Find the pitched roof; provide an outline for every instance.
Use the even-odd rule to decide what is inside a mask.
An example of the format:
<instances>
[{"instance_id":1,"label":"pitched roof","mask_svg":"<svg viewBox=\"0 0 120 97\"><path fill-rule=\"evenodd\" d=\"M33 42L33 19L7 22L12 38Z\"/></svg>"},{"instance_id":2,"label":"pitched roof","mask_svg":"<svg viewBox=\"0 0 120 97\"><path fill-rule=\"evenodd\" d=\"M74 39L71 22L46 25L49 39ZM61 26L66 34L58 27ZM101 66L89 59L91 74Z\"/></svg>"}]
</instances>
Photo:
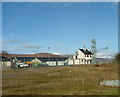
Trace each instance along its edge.
<instances>
[{"instance_id":1,"label":"pitched roof","mask_svg":"<svg viewBox=\"0 0 120 97\"><path fill-rule=\"evenodd\" d=\"M87 49L78 49L81 51L85 54L88 54L93 55L93 53Z\"/></svg>"},{"instance_id":2,"label":"pitched roof","mask_svg":"<svg viewBox=\"0 0 120 97\"><path fill-rule=\"evenodd\" d=\"M1 54L0 55L0 61L5 60L10 60L10 59L6 57Z\"/></svg>"}]
</instances>

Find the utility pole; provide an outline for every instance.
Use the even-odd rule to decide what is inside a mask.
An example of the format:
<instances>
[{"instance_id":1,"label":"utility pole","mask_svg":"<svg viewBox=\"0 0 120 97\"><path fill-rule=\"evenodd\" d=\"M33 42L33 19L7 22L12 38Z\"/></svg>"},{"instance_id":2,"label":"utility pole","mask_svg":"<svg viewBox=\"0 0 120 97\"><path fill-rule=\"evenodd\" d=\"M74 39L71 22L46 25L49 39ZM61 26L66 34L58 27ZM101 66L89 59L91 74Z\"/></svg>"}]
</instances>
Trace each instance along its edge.
<instances>
[{"instance_id":1,"label":"utility pole","mask_svg":"<svg viewBox=\"0 0 120 97\"><path fill-rule=\"evenodd\" d=\"M68 50L69 49L66 49L66 56L68 53L67 54Z\"/></svg>"},{"instance_id":2,"label":"utility pole","mask_svg":"<svg viewBox=\"0 0 120 97\"><path fill-rule=\"evenodd\" d=\"M38 45L37 49L39 50L40 48ZM39 57L39 52L38 54L38 59Z\"/></svg>"},{"instance_id":3,"label":"utility pole","mask_svg":"<svg viewBox=\"0 0 120 97\"><path fill-rule=\"evenodd\" d=\"M96 41L97 40L93 39L91 41L91 48L93 55L93 64L96 64L96 59L97 55L96 48Z\"/></svg>"},{"instance_id":4,"label":"utility pole","mask_svg":"<svg viewBox=\"0 0 120 97\"><path fill-rule=\"evenodd\" d=\"M107 47L109 46L105 47L106 53L106 60L108 57L108 51L109 47Z\"/></svg>"}]
</instances>

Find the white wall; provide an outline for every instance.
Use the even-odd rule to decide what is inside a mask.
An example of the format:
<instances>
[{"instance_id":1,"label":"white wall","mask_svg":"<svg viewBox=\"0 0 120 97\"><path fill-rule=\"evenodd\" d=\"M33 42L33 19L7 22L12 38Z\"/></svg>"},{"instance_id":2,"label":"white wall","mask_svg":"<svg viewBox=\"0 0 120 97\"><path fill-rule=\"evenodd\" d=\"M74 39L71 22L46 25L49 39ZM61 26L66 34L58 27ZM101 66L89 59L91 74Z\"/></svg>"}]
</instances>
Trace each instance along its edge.
<instances>
[{"instance_id":1,"label":"white wall","mask_svg":"<svg viewBox=\"0 0 120 97\"><path fill-rule=\"evenodd\" d=\"M67 61L68 65L73 65L74 63L73 64L73 59L68 59Z\"/></svg>"},{"instance_id":2,"label":"white wall","mask_svg":"<svg viewBox=\"0 0 120 97\"><path fill-rule=\"evenodd\" d=\"M80 60L78 59L74 59L76 60L73 60L75 65L80 64Z\"/></svg>"},{"instance_id":3,"label":"white wall","mask_svg":"<svg viewBox=\"0 0 120 97\"><path fill-rule=\"evenodd\" d=\"M77 49L76 55L73 56L74 62L74 64L78 64L76 63L83 64L91 64L90 61L91 60L92 62L92 59L93 55L86 54L86 56L82 51L78 50ZM81 60L80 61L79 63L77 59Z\"/></svg>"},{"instance_id":4,"label":"white wall","mask_svg":"<svg viewBox=\"0 0 120 97\"><path fill-rule=\"evenodd\" d=\"M87 64L91 64L90 61L92 60L79 59L68 59L67 62L68 65L78 65Z\"/></svg>"},{"instance_id":5,"label":"white wall","mask_svg":"<svg viewBox=\"0 0 120 97\"><path fill-rule=\"evenodd\" d=\"M84 59L85 57L85 56L80 50L76 51L78 52L77 58L80 59Z\"/></svg>"},{"instance_id":6,"label":"white wall","mask_svg":"<svg viewBox=\"0 0 120 97\"><path fill-rule=\"evenodd\" d=\"M46 63L50 66L56 66L56 61L47 61Z\"/></svg>"},{"instance_id":7,"label":"white wall","mask_svg":"<svg viewBox=\"0 0 120 97\"><path fill-rule=\"evenodd\" d=\"M11 66L11 61L7 61L6 64L7 66Z\"/></svg>"},{"instance_id":8,"label":"white wall","mask_svg":"<svg viewBox=\"0 0 120 97\"><path fill-rule=\"evenodd\" d=\"M0 65L2 65L11 66L11 61L0 61Z\"/></svg>"},{"instance_id":9,"label":"white wall","mask_svg":"<svg viewBox=\"0 0 120 97\"><path fill-rule=\"evenodd\" d=\"M57 65L60 66L64 66L65 61L57 61Z\"/></svg>"},{"instance_id":10,"label":"white wall","mask_svg":"<svg viewBox=\"0 0 120 97\"><path fill-rule=\"evenodd\" d=\"M77 57L77 59L82 59L91 60L93 55L86 55L79 50L76 52L78 52ZM91 57L90 58L90 56L91 56Z\"/></svg>"},{"instance_id":11,"label":"white wall","mask_svg":"<svg viewBox=\"0 0 120 97\"><path fill-rule=\"evenodd\" d=\"M47 61L46 63L50 66L64 66L65 61Z\"/></svg>"}]
</instances>

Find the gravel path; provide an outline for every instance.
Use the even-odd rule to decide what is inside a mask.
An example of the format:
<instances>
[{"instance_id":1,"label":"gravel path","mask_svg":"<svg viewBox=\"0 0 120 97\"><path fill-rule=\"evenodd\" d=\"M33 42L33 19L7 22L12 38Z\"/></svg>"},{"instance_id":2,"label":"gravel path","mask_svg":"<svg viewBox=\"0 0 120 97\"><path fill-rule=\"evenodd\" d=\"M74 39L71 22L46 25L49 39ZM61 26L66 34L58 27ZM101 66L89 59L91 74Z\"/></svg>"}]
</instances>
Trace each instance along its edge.
<instances>
[{"instance_id":1,"label":"gravel path","mask_svg":"<svg viewBox=\"0 0 120 97\"><path fill-rule=\"evenodd\" d=\"M120 88L120 80L110 80L106 81L102 81L101 80L100 85L113 86L119 86Z\"/></svg>"}]
</instances>

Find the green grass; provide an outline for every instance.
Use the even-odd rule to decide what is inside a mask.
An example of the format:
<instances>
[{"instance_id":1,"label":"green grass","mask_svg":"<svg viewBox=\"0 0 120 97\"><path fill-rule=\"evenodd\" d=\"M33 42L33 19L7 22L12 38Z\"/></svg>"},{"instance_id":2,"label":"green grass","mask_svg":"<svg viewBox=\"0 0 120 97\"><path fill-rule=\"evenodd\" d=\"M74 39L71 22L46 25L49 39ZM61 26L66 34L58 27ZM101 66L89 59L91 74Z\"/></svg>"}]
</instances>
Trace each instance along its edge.
<instances>
[{"instance_id":1,"label":"green grass","mask_svg":"<svg viewBox=\"0 0 120 97\"><path fill-rule=\"evenodd\" d=\"M97 67L93 65L81 66L68 66L54 67L50 67L34 69L23 69L15 70L3 71L3 95L45 95L118 95L118 87L114 87L104 86L99 85L99 82L103 80L114 80L118 79L118 68L117 64L111 63L109 64L101 64L101 65Z\"/></svg>"}]
</instances>

